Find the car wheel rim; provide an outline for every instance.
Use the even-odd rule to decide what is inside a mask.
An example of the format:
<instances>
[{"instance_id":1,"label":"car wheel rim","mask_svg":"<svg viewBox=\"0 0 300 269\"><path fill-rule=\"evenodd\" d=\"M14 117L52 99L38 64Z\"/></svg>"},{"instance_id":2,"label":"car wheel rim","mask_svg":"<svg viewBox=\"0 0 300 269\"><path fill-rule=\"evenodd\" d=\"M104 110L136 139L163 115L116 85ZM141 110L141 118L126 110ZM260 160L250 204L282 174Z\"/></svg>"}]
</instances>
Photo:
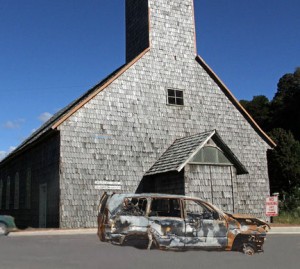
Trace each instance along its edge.
<instances>
[{"instance_id":1,"label":"car wheel rim","mask_svg":"<svg viewBox=\"0 0 300 269\"><path fill-rule=\"evenodd\" d=\"M254 255L255 251L254 248L248 245L245 245L243 249L244 254L251 256Z\"/></svg>"},{"instance_id":2,"label":"car wheel rim","mask_svg":"<svg viewBox=\"0 0 300 269\"><path fill-rule=\"evenodd\" d=\"M0 235L5 235L7 232L6 226L5 225L0 223Z\"/></svg>"}]
</instances>

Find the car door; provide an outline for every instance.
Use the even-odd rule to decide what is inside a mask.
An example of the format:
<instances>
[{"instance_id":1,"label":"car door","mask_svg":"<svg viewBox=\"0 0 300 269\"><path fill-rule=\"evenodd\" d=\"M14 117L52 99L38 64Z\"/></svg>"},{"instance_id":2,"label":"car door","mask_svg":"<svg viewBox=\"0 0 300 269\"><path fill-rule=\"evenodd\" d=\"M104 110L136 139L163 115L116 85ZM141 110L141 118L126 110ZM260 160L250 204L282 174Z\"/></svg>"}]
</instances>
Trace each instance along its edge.
<instances>
[{"instance_id":1,"label":"car door","mask_svg":"<svg viewBox=\"0 0 300 269\"><path fill-rule=\"evenodd\" d=\"M185 232L185 223L183 217L181 204L180 199L175 198L161 197L156 197L151 199L151 204L149 212L149 221L150 229L153 239L154 243L160 248L173 249L177 249L184 248Z\"/></svg>"},{"instance_id":2,"label":"car door","mask_svg":"<svg viewBox=\"0 0 300 269\"><path fill-rule=\"evenodd\" d=\"M188 199L184 199L183 202L185 225L185 248L216 248L221 249L226 247L227 243L227 227L226 220L215 210L211 207L204 203L198 200Z\"/></svg>"}]
</instances>

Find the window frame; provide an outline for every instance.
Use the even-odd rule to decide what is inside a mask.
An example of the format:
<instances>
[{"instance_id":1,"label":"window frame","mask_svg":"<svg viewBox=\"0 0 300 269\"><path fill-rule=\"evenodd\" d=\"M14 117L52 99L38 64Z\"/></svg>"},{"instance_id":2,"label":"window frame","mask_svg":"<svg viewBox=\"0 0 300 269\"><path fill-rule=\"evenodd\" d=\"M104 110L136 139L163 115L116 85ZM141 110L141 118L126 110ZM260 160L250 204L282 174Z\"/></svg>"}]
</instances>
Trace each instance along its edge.
<instances>
[{"instance_id":1,"label":"window frame","mask_svg":"<svg viewBox=\"0 0 300 269\"><path fill-rule=\"evenodd\" d=\"M218 151L221 152L229 162L230 163L214 162L201 162L189 161L189 164L200 165L198 164L204 165L208 165L225 166L234 166L234 165L228 158L222 150L218 147L214 145L206 145L200 149L193 157L192 159L202 150L207 147L216 149L217 151L216 151L218 154Z\"/></svg>"},{"instance_id":2,"label":"window frame","mask_svg":"<svg viewBox=\"0 0 300 269\"><path fill-rule=\"evenodd\" d=\"M11 181L10 176L8 176L6 182L6 190L5 205L5 209L8 210L10 209L10 204L11 194L10 196L11 188Z\"/></svg>"},{"instance_id":3,"label":"window frame","mask_svg":"<svg viewBox=\"0 0 300 269\"><path fill-rule=\"evenodd\" d=\"M3 188L4 190L3 185L4 187L3 179L1 179L0 182L0 209L2 209L3 203L2 204L3 194Z\"/></svg>"},{"instance_id":4,"label":"window frame","mask_svg":"<svg viewBox=\"0 0 300 269\"><path fill-rule=\"evenodd\" d=\"M182 107L185 105L184 96L184 90L172 88L167 88L166 91L166 99L167 105L173 106ZM175 102L176 103L170 103L169 98L174 98ZM182 97L177 96L176 92L180 92L182 95ZM174 97L173 95L169 95L169 91L174 91ZM182 104L178 103L177 99L178 100L182 100Z\"/></svg>"},{"instance_id":5,"label":"window frame","mask_svg":"<svg viewBox=\"0 0 300 269\"><path fill-rule=\"evenodd\" d=\"M177 218L175 219L181 218L179 219L184 219L184 215L183 211L182 200L181 198L171 197L151 197L150 203L149 204L149 208L148 217L163 218ZM168 207L169 205L170 207L170 200L177 200L179 207L180 212L179 216L165 215L167 216L159 215L151 215L153 203L156 200L168 200ZM171 208L169 207L169 212L171 211ZM159 212L161 211L156 211Z\"/></svg>"},{"instance_id":6,"label":"window frame","mask_svg":"<svg viewBox=\"0 0 300 269\"><path fill-rule=\"evenodd\" d=\"M32 177L31 168L28 168L26 174L26 184L25 188L26 192L25 190L26 195L25 202L25 209L31 209L31 189Z\"/></svg>"},{"instance_id":7,"label":"window frame","mask_svg":"<svg viewBox=\"0 0 300 269\"><path fill-rule=\"evenodd\" d=\"M13 208L16 210L18 210L20 205L20 177L19 172L16 172L14 180L14 199Z\"/></svg>"},{"instance_id":8,"label":"window frame","mask_svg":"<svg viewBox=\"0 0 300 269\"><path fill-rule=\"evenodd\" d=\"M186 201L191 201L195 203L196 205L200 206L208 211L212 213L217 213L218 215L218 219L213 219L216 220L222 221L226 220L223 214L224 214L222 211L218 210L209 204L206 203L206 202L191 198L185 197L186 198L182 198L182 205L184 213L184 219L187 220L188 218L188 212L186 206L187 205Z\"/></svg>"}]
</instances>

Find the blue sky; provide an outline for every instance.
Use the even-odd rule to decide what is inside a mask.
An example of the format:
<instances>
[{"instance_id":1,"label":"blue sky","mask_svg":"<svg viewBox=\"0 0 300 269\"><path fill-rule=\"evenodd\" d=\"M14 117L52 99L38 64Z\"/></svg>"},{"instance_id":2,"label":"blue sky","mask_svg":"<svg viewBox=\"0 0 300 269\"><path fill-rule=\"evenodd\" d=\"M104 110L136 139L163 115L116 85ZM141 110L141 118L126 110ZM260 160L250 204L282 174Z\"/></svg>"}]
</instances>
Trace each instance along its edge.
<instances>
[{"instance_id":1,"label":"blue sky","mask_svg":"<svg viewBox=\"0 0 300 269\"><path fill-rule=\"evenodd\" d=\"M0 0L0 158L17 146L46 120L50 116L79 96L125 62L125 37L124 0ZM300 63L300 0L195 0L197 44L198 52L226 84L237 98L250 100L253 96L262 94L271 99L276 92L278 79L285 73L292 73Z\"/></svg>"}]
</instances>

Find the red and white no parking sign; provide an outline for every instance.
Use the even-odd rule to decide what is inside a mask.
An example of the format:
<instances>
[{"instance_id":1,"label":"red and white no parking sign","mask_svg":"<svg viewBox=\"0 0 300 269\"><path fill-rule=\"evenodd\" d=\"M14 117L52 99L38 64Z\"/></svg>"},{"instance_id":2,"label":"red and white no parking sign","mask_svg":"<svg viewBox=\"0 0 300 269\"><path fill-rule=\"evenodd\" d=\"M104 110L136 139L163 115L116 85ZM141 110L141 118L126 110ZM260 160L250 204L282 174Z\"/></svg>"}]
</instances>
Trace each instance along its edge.
<instances>
[{"instance_id":1,"label":"red and white no parking sign","mask_svg":"<svg viewBox=\"0 0 300 269\"><path fill-rule=\"evenodd\" d=\"M272 197L267 197L266 200L266 216L270 217L273 216L278 216L278 196L270 196Z\"/></svg>"}]
</instances>

